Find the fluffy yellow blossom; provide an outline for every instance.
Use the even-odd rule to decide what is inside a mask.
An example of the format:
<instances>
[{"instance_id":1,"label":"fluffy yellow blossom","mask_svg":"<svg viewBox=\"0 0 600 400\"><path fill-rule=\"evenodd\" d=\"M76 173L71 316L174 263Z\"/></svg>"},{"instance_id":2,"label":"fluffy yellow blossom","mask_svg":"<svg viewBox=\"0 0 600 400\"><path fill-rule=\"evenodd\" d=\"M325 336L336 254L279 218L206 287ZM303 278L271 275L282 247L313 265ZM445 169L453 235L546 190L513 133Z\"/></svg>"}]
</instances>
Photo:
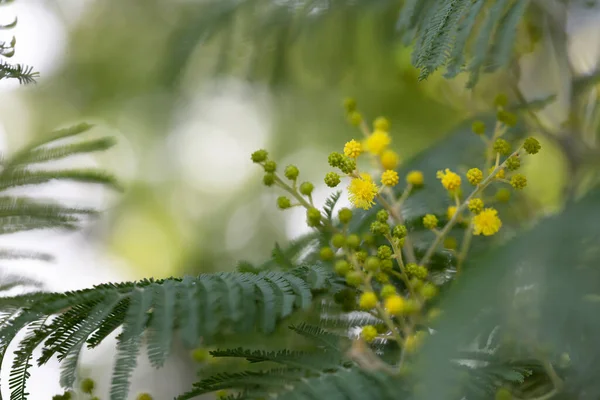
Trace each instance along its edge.
<instances>
[{"instance_id":1,"label":"fluffy yellow blossom","mask_svg":"<svg viewBox=\"0 0 600 400\"><path fill-rule=\"evenodd\" d=\"M382 174L381 179L381 183L384 185L388 186L392 186L396 185L399 181L399 177L397 172L393 170L387 170Z\"/></svg>"},{"instance_id":2,"label":"fluffy yellow blossom","mask_svg":"<svg viewBox=\"0 0 600 400\"><path fill-rule=\"evenodd\" d=\"M449 191L454 191L460 188L461 182L461 177L457 174L453 172L449 169L445 169L445 171L437 171L436 177L441 180L442 185Z\"/></svg>"},{"instance_id":3,"label":"fluffy yellow blossom","mask_svg":"<svg viewBox=\"0 0 600 400\"><path fill-rule=\"evenodd\" d=\"M490 208L486 208L477 215L473 217L474 234L477 235L483 234L485 236L489 236L493 235L498 232L502 225L502 223L498 216L497 210Z\"/></svg>"},{"instance_id":4,"label":"fluffy yellow blossom","mask_svg":"<svg viewBox=\"0 0 600 400\"><path fill-rule=\"evenodd\" d=\"M362 150L362 144L353 139L345 144L344 149L344 153L347 157L354 158L358 157L361 154Z\"/></svg>"},{"instance_id":5,"label":"fluffy yellow blossom","mask_svg":"<svg viewBox=\"0 0 600 400\"><path fill-rule=\"evenodd\" d=\"M372 180L371 176L367 173L363 173L360 178L353 178L348 187L349 195L349 199L355 207L362 208L366 210L370 208L374 203L374 198L378 192L378 188Z\"/></svg>"},{"instance_id":6,"label":"fluffy yellow blossom","mask_svg":"<svg viewBox=\"0 0 600 400\"><path fill-rule=\"evenodd\" d=\"M389 135L386 131L380 130L375 130L365 141L365 146L366 150L375 155L380 155L386 150L387 146L391 143L391 139Z\"/></svg>"},{"instance_id":7,"label":"fluffy yellow blossom","mask_svg":"<svg viewBox=\"0 0 600 400\"><path fill-rule=\"evenodd\" d=\"M412 185L415 186L422 186L424 182L424 177L422 172L420 171L415 170L411 171L407 174L406 179L407 183Z\"/></svg>"},{"instance_id":8,"label":"fluffy yellow blossom","mask_svg":"<svg viewBox=\"0 0 600 400\"><path fill-rule=\"evenodd\" d=\"M366 292L362 294L360 298L359 303L360 308L365 310L369 310L373 308L377 305L377 297L375 293L371 292Z\"/></svg>"},{"instance_id":9,"label":"fluffy yellow blossom","mask_svg":"<svg viewBox=\"0 0 600 400\"><path fill-rule=\"evenodd\" d=\"M400 159L398 154L392 150L385 150L382 154L380 158L381 164L385 170L393 170L398 166Z\"/></svg>"},{"instance_id":10,"label":"fluffy yellow blossom","mask_svg":"<svg viewBox=\"0 0 600 400\"><path fill-rule=\"evenodd\" d=\"M447 218L450 220L455 214L457 210L457 207L455 206L449 206L447 210Z\"/></svg>"},{"instance_id":11,"label":"fluffy yellow blossom","mask_svg":"<svg viewBox=\"0 0 600 400\"><path fill-rule=\"evenodd\" d=\"M398 295L390 295L385 301L385 309L392 315L400 315L405 311L406 305L405 299Z\"/></svg>"},{"instance_id":12,"label":"fluffy yellow blossom","mask_svg":"<svg viewBox=\"0 0 600 400\"><path fill-rule=\"evenodd\" d=\"M370 325L369 325L362 327L361 333L361 337L367 342L372 342L377 336L377 330L374 326Z\"/></svg>"}]
</instances>

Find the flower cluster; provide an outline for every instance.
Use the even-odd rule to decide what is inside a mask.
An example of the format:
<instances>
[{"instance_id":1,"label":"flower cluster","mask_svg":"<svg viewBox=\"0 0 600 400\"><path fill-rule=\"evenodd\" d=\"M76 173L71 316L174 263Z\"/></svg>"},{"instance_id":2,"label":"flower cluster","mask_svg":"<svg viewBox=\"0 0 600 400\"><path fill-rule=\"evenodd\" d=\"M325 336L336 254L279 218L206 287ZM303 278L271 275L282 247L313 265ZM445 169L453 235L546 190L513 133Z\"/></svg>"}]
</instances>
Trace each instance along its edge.
<instances>
[{"instance_id":1,"label":"flower cluster","mask_svg":"<svg viewBox=\"0 0 600 400\"><path fill-rule=\"evenodd\" d=\"M363 140L353 139L346 142L341 152L332 152L328 157L329 165L338 170L325 173L324 182L330 188L339 186L344 178L348 179L348 197L354 207L366 210L379 206L379 211L368 214L373 216L367 233L354 232L352 221L355 214L350 208L343 208L337 212L337 222L331 215L331 210L326 214L315 207L312 197L314 186L311 182L298 182L300 172L295 165L285 166L283 177L277 174L278 166L263 149L252 153L251 160L264 168L263 182L268 186L279 186L292 197L280 196L277 200L277 208L303 207L306 211L307 224L323 233L321 246L315 254L346 282L346 288L335 294L335 301L346 311L362 311L376 318L381 323L362 327L359 337L367 343L380 339L395 340L405 353L412 353L419 347L427 334L423 324L440 313L431 305L439 290L430 271L434 254L442 245L453 252L458 249L456 270L460 272L461 264L468 253L471 235L493 236L501 230L502 224L498 211L487 203L508 201L511 196L510 189L500 188L491 201L483 194L491 184L499 185L506 184L515 189L523 189L527 183L526 177L518 172L524 155L538 153L541 147L536 138L528 138L519 146L503 137L507 129L516 124L516 116L504 110L505 101L495 101L498 108L496 127L488 138L486 124L482 121L474 121L472 130L486 143L486 160L483 165L471 166L464 174L458 169L445 168L437 172L437 178L454 203L440 213L427 213L420 218L421 225L413 223L408 228L401 213L403 202L426 183L423 171L414 170L407 173L401 190L396 189L401 180L397 168L400 162L400 156L391 149L390 121L382 117L376 119L371 130L357 109L355 100L347 99L345 103L348 120L362 132ZM411 229L424 229L433 240L419 260L411 239ZM461 241L449 235L457 225L463 228L464 236ZM366 157L377 168L367 169L359 166ZM463 193L463 178L469 183L470 193Z\"/></svg>"}]
</instances>

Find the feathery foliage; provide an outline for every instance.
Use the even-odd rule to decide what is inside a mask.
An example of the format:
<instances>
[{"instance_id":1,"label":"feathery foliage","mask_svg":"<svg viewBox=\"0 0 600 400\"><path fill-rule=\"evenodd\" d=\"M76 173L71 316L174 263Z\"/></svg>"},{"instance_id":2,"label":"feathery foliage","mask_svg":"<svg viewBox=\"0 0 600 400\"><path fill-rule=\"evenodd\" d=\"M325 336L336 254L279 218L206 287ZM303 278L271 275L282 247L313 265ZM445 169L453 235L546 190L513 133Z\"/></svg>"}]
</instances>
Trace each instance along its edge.
<instances>
[{"instance_id":1,"label":"feathery foliage","mask_svg":"<svg viewBox=\"0 0 600 400\"><path fill-rule=\"evenodd\" d=\"M499 0L492 2L481 0L407 0L400 16L397 27L403 33L405 42L415 42L413 54L413 64L421 70L419 78L424 79L441 67L445 66L447 70L446 77L453 77L464 71L471 73L467 86L473 88L478 80L481 71L491 72L508 64L511 59L518 26L528 6L529 0ZM465 59L465 54L470 54L470 59Z\"/></svg>"},{"instance_id":2,"label":"feathery foliage","mask_svg":"<svg viewBox=\"0 0 600 400\"><path fill-rule=\"evenodd\" d=\"M39 75L38 73L33 71L33 67L27 66L20 64L11 64L5 61L3 58L10 58L14 56L15 52L16 39L14 36L10 42L0 41L0 81L4 79L17 79L20 84L27 84L35 82L35 80ZM12 22L4 25L0 25L0 30L9 30L13 28L17 25L17 18ZM0 6L4 5L13 1L14 0L7 0L0 2Z\"/></svg>"}]
</instances>

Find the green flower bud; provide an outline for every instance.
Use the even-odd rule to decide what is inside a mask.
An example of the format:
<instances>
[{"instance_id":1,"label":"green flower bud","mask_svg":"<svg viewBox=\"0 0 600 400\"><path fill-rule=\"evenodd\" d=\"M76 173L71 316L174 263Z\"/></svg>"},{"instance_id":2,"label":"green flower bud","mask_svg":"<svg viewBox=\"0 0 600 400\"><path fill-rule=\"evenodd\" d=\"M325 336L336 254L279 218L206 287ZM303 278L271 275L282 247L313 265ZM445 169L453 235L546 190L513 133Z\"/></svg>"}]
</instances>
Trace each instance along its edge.
<instances>
[{"instance_id":1,"label":"green flower bud","mask_svg":"<svg viewBox=\"0 0 600 400\"><path fill-rule=\"evenodd\" d=\"M493 150L502 155L509 155L511 152L511 147L510 143L505 140L501 138L497 138L493 145Z\"/></svg>"},{"instance_id":2,"label":"green flower bud","mask_svg":"<svg viewBox=\"0 0 600 400\"><path fill-rule=\"evenodd\" d=\"M80 387L83 393L90 394L92 394L95 388L95 381L90 378L86 378L82 380Z\"/></svg>"},{"instance_id":3,"label":"green flower bud","mask_svg":"<svg viewBox=\"0 0 600 400\"><path fill-rule=\"evenodd\" d=\"M266 173L263 178L263 182L265 185L270 187L271 186L275 183L275 175L272 173Z\"/></svg>"},{"instance_id":4,"label":"green flower bud","mask_svg":"<svg viewBox=\"0 0 600 400\"><path fill-rule=\"evenodd\" d=\"M383 210L378 211L376 215L376 220L382 223L387 223L387 222L389 218L389 214L385 209L381 209Z\"/></svg>"},{"instance_id":5,"label":"green flower bud","mask_svg":"<svg viewBox=\"0 0 600 400\"><path fill-rule=\"evenodd\" d=\"M304 196L309 196L312 194L314 187L312 183L308 182L303 182L300 186L299 190L301 194L306 195Z\"/></svg>"},{"instance_id":6,"label":"green flower bud","mask_svg":"<svg viewBox=\"0 0 600 400\"><path fill-rule=\"evenodd\" d=\"M330 261L334 259L335 255L334 251L329 247L323 247L320 251L320 258L325 261Z\"/></svg>"},{"instance_id":7,"label":"green flower bud","mask_svg":"<svg viewBox=\"0 0 600 400\"><path fill-rule=\"evenodd\" d=\"M347 174L351 174L356 168L356 161L353 159L344 156L343 160L342 161L339 166L340 170L345 173Z\"/></svg>"},{"instance_id":8,"label":"green flower bud","mask_svg":"<svg viewBox=\"0 0 600 400\"><path fill-rule=\"evenodd\" d=\"M497 201L505 203L509 201L511 197L511 193L509 189L505 188L500 188L495 194L495 198Z\"/></svg>"},{"instance_id":9,"label":"green flower bud","mask_svg":"<svg viewBox=\"0 0 600 400\"><path fill-rule=\"evenodd\" d=\"M334 268L336 273L341 276L346 276L350 270L350 264L345 260L338 260L335 264Z\"/></svg>"},{"instance_id":10,"label":"green flower bud","mask_svg":"<svg viewBox=\"0 0 600 400\"><path fill-rule=\"evenodd\" d=\"M385 299L386 298L390 296L395 295L397 294L396 289L393 285L388 284L383 286L380 293L381 297Z\"/></svg>"},{"instance_id":11,"label":"green flower bud","mask_svg":"<svg viewBox=\"0 0 600 400\"><path fill-rule=\"evenodd\" d=\"M329 165L335 168L340 166L344 160L344 156L340 153L336 152L331 152L328 157L328 161Z\"/></svg>"},{"instance_id":12,"label":"green flower bud","mask_svg":"<svg viewBox=\"0 0 600 400\"><path fill-rule=\"evenodd\" d=\"M341 182L340 177L337 173L333 172L328 172L330 173L327 173L324 179L324 183L325 182L327 186L332 187L332 188L337 186Z\"/></svg>"},{"instance_id":13,"label":"green flower bud","mask_svg":"<svg viewBox=\"0 0 600 400\"><path fill-rule=\"evenodd\" d=\"M390 123L389 120L384 117L378 117L374 122L373 126L375 130L389 131L390 127Z\"/></svg>"},{"instance_id":14,"label":"green flower bud","mask_svg":"<svg viewBox=\"0 0 600 400\"><path fill-rule=\"evenodd\" d=\"M506 94L500 93L502 94L498 94L494 100L494 105L497 107L502 107L500 108L506 107L506 106L508 103L508 96L507 98Z\"/></svg>"},{"instance_id":15,"label":"green flower bud","mask_svg":"<svg viewBox=\"0 0 600 400\"><path fill-rule=\"evenodd\" d=\"M252 153L251 158L254 163L258 163L266 161L268 156L268 152L265 150L261 150L263 149L259 150L258 150Z\"/></svg>"},{"instance_id":16,"label":"green flower bud","mask_svg":"<svg viewBox=\"0 0 600 400\"><path fill-rule=\"evenodd\" d=\"M378 248L377 255L380 259L384 260L386 259L390 259L392 255L392 250L389 246L385 245L383 245Z\"/></svg>"},{"instance_id":17,"label":"green flower bud","mask_svg":"<svg viewBox=\"0 0 600 400\"><path fill-rule=\"evenodd\" d=\"M290 199L284 196L281 196L277 198L277 204L278 208L283 209L281 210L287 209L291 207L291 203Z\"/></svg>"},{"instance_id":18,"label":"green flower bud","mask_svg":"<svg viewBox=\"0 0 600 400\"><path fill-rule=\"evenodd\" d=\"M384 271L391 271L393 268L393 262L390 258L381 260L380 267L381 270Z\"/></svg>"},{"instance_id":19,"label":"green flower bud","mask_svg":"<svg viewBox=\"0 0 600 400\"><path fill-rule=\"evenodd\" d=\"M479 120L472 122L472 127L471 127L473 132L478 135L484 135L486 130L486 126L484 122Z\"/></svg>"},{"instance_id":20,"label":"green flower bud","mask_svg":"<svg viewBox=\"0 0 600 400\"><path fill-rule=\"evenodd\" d=\"M356 258L359 263L364 263L368 255L369 254L365 251L363 250L355 253Z\"/></svg>"},{"instance_id":21,"label":"green flower bud","mask_svg":"<svg viewBox=\"0 0 600 400\"><path fill-rule=\"evenodd\" d=\"M372 234L366 233L362 235L362 237L364 244L368 246L374 246L376 242L375 239L375 238Z\"/></svg>"},{"instance_id":22,"label":"green flower bud","mask_svg":"<svg viewBox=\"0 0 600 400\"><path fill-rule=\"evenodd\" d=\"M308 226L312 227L316 227L320 225L321 218L321 214L319 210L315 208L311 208L309 209L308 209L306 214L307 216L307 222Z\"/></svg>"},{"instance_id":23,"label":"green flower bud","mask_svg":"<svg viewBox=\"0 0 600 400\"><path fill-rule=\"evenodd\" d=\"M517 116L514 114L503 110L499 110L497 114L497 119L502 123L510 127L516 126L517 122Z\"/></svg>"},{"instance_id":24,"label":"green flower bud","mask_svg":"<svg viewBox=\"0 0 600 400\"><path fill-rule=\"evenodd\" d=\"M510 182L511 186L514 188L519 190L525 188L527 184L527 180L525 176L521 174L515 174L515 175L511 177Z\"/></svg>"},{"instance_id":25,"label":"green flower bud","mask_svg":"<svg viewBox=\"0 0 600 400\"><path fill-rule=\"evenodd\" d=\"M376 221L372 223L370 227L370 231L374 234L386 235L390 232L390 228L388 224L377 221Z\"/></svg>"},{"instance_id":26,"label":"green flower bud","mask_svg":"<svg viewBox=\"0 0 600 400\"><path fill-rule=\"evenodd\" d=\"M285 177L292 181L296 180L299 174L299 170L296 166L292 165L288 165L285 169L284 173Z\"/></svg>"},{"instance_id":27,"label":"green flower bud","mask_svg":"<svg viewBox=\"0 0 600 400\"><path fill-rule=\"evenodd\" d=\"M398 225L396 226L395 226L392 232L392 236L398 239L402 239L406 237L408 232L407 233L407 229L405 225Z\"/></svg>"},{"instance_id":28,"label":"green flower bud","mask_svg":"<svg viewBox=\"0 0 600 400\"><path fill-rule=\"evenodd\" d=\"M496 393L495 396L495 400L512 400L513 397L510 391L506 388L499 388Z\"/></svg>"},{"instance_id":29,"label":"green flower bud","mask_svg":"<svg viewBox=\"0 0 600 400\"><path fill-rule=\"evenodd\" d=\"M194 361L198 363L202 363L206 361L211 357L208 350L204 348L197 348L192 351L191 356Z\"/></svg>"},{"instance_id":30,"label":"green flower bud","mask_svg":"<svg viewBox=\"0 0 600 400\"><path fill-rule=\"evenodd\" d=\"M344 107L347 112L351 112L355 110L356 110L357 104L356 100L353 98L352 98L349 97L344 99Z\"/></svg>"},{"instance_id":31,"label":"green flower bud","mask_svg":"<svg viewBox=\"0 0 600 400\"><path fill-rule=\"evenodd\" d=\"M332 236L332 245L336 248L343 248L346 243L346 236L340 233L337 233Z\"/></svg>"},{"instance_id":32,"label":"green flower bud","mask_svg":"<svg viewBox=\"0 0 600 400\"><path fill-rule=\"evenodd\" d=\"M361 240L359 236L355 234L352 234L348 236L346 240L346 245L351 249L358 249L360 246Z\"/></svg>"},{"instance_id":33,"label":"green flower bud","mask_svg":"<svg viewBox=\"0 0 600 400\"><path fill-rule=\"evenodd\" d=\"M264 164L264 168L265 172L270 173L274 173L276 170L277 165L276 164L274 161L268 161Z\"/></svg>"},{"instance_id":34,"label":"green flower bud","mask_svg":"<svg viewBox=\"0 0 600 400\"><path fill-rule=\"evenodd\" d=\"M541 146L538 140L532 137L530 137L525 140L523 147L527 153L533 155L533 154L537 154L541 148Z\"/></svg>"},{"instance_id":35,"label":"green flower bud","mask_svg":"<svg viewBox=\"0 0 600 400\"><path fill-rule=\"evenodd\" d=\"M380 261L377 257L371 256L367 258L365 262L365 266L364 266L366 270L371 272L375 272L379 269L381 264Z\"/></svg>"},{"instance_id":36,"label":"green flower bud","mask_svg":"<svg viewBox=\"0 0 600 400\"><path fill-rule=\"evenodd\" d=\"M510 157L506 160L506 168L510 171L514 171L520 168L521 164L520 158L517 156L519 155L515 155Z\"/></svg>"},{"instance_id":37,"label":"green flower bud","mask_svg":"<svg viewBox=\"0 0 600 400\"><path fill-rule=\"evenodd\" d=\"M153 400L153 398L150 394L146 393L140 393L136 398L136 400Z\"/></svg>"},{"instance_id":38,"label":"green flower bud","mask_svg":"<svg viewBox=\"0 0 600 400\"><path fill-rule=\"evenodd\" d=\"M427 300L431 299L437 295L438 290L436 286L430 283L424 283L419 292L420 292L421 296Z\"/></svg>"},{"instance_id":39,"label":"green flower bud","mask_svg":"<svg viewBox=\"0 0 600 400\"><path fill-rule=\"evenodd\" d=\"M351 210L347 208L343 208L339 211L338 216L338 217L341 223L346 224L350 222L353 214Z\"/></svg>"},{"instance_id":40,"label":"green flower bud","mask_svg":"<svg viewBox=\"0 0 600 400\"><path fill-rule=\"evenodd\" d=\"M359 126L362 122L363 119L361 114L360 113L356 111L353 111L348 114L348 120L352 126Z\"/></svg>"},{"instance_id":41,"label":"green flower bud","mask_svg":"<svg viewBox=\"0 0 600 400\"><path fill-rule=\"evenodd\" d=\"M356 271L351 271L346 274L346 281L348 285L354 286L356 287L360 285L363 281L363 279L362 274Z\"/></svg>"}]
</instances>

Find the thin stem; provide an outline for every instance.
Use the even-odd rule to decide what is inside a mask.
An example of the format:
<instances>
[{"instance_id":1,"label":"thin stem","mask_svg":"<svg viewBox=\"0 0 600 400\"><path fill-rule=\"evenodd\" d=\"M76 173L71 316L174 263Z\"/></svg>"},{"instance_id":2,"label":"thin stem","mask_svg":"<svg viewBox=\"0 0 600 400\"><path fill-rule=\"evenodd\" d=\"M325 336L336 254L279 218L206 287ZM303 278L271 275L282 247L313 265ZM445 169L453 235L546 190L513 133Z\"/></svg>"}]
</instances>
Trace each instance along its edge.
<instances>
[{"instance_id":1,"label":"thin stem","mask_svg":"<svg viewBox=\"0 0 600 400\"><path fill-rule=\"evenodd\" d=\"M394 207L382 196L378 194L377 197L382 206L386 209L396 224L400 225L404 225L404 220L400 212ZM412 242L408 235L405 239L404 245L403 247L406 252L407 257L408 261L412 263L416 263L416 256ZM405 201L408 196L410 192L409 188L412 189L412 185L408 185L403 194L396 205L399 206Z\"/></svg>"},{"instance_id":2,"label":"thin stem","mask_svg":"<svg viewBox=\"0 0 600 400\"><path fill-rule=\"evenodd\" d=\"M468 253L471 241L473 234L473 223L471 222L468 227L464 234L463 240L461 244L461 248L457 258L457 274L461 273L461 269L464 262Z\"/></svg>"},{"instance_id":3,"label":"thin stem","mask_svg":"<svg viewBox=\"0 0 600 400\"><path fill-rule=\"evenodd\" d=\"M416 299L415 291L411 284L402 259L402 254L400 250L391 236L387 235L386 234L386 238L391 245L396 259L399 266L401 272L400 276L406 285L412 297Z\"/></svg>"}]
</instances>

